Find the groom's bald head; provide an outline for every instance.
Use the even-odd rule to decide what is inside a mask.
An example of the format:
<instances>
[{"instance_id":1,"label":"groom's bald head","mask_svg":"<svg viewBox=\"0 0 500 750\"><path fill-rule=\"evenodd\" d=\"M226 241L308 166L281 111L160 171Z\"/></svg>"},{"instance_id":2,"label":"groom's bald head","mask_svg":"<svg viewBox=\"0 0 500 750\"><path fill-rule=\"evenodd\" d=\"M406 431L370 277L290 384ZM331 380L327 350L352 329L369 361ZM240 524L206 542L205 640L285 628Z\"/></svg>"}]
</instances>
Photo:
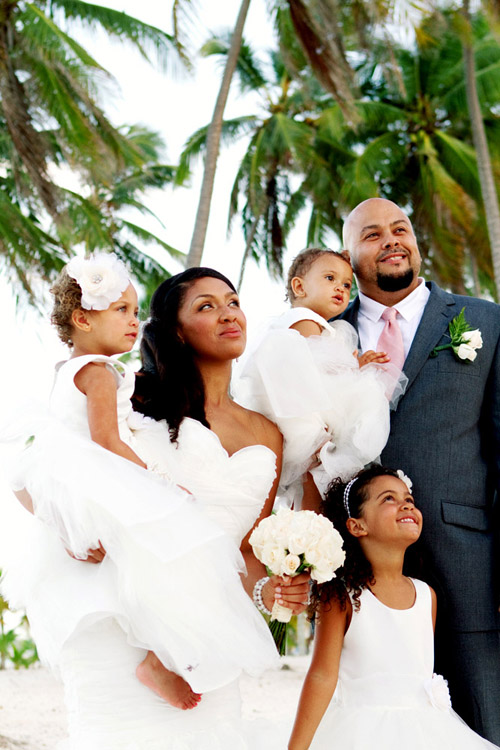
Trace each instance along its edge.
<instances>
[{"instance_id":1,"label":"groom's bald head","mask_svg":"<svg viewBox=\"0 0 500 750\"><path fill-rule=\"evenodd\" d=\"M375 300L384 297L384 303L388 302L385 295L395 293L400 298L411 292L417 285L421 259L412 225L406 213L394 202L381 198L372 198L362 202L351 211L344 224L343 233L344 248L349 251L359 288Z\"/></svg>"}]
</instances>

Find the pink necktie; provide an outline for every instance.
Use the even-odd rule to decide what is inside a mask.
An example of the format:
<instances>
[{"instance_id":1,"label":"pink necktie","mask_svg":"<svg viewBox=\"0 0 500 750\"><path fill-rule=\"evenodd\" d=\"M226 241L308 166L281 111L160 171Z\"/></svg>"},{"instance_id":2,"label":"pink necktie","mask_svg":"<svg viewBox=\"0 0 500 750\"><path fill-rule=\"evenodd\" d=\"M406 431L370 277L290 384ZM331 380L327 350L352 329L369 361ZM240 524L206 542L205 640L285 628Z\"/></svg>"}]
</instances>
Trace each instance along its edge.
<instances>
[{"instance_id":1,"label":"pink necktie","mask_svg":"<svg viewBox=\"0 0 500 750\"><path fill-rule=\"evenodd\" d=\"M399 370L402 370L405 358L404 345L400 327L396 319L397 311L395 307L387 307L383 312L381 318L385 321L385 325L377 343L377 351L385 351L390 358L392 364L396 366Z\"/></svg>"}]
</instances>

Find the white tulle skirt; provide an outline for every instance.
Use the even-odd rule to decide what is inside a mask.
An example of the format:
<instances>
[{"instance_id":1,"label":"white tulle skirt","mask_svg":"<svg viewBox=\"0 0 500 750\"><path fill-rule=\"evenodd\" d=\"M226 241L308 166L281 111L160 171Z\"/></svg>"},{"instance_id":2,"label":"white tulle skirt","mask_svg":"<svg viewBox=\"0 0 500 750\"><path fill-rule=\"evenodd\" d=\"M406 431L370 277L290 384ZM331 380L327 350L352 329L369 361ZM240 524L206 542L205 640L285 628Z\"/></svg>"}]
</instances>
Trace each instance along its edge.
<instances>
[{"instance_id":1,"label":"white tulle skirt","mask_svg":"<svg viewBox=\"0 0 500 750\"><path fill-rule=\"evenodd\" d=\"M412 675L402 675L397 679L383 674L376 676L349 681L344 684L340 683L335 695L325 714L310 746L310 750L397 750L401 748L408 750L442 750L449 748L455 750L492 750L497 747L478 735L447 705L447 701L432 703L421 679Z\"/></svg>"},{"instance_id":2,"label":"white tulle skirt","mask_svg":"<svg viewBox=\"0 0 500 750\"><path fill-rule=\"evenodd\" d=\"M233 682L243 671L257 675L279 660L266 624L244 590L239 576L244 564L235 543L198 508L194 498L170 483L57 424L48 427L25 452L23 469L17 481L32 495L37 519L33 527L33 537L23 545L24 556L9 564L3 590L13 605L26 608L41 657L53 667L57 668L64 645L99 620L113 616L126 634L128 644L153 651L167 668L183 676L197 693L213 690ZM94 565L70 558L64 546L81 558L100 541L108 552L102 564Z\"/></svg>"}]
</instances>

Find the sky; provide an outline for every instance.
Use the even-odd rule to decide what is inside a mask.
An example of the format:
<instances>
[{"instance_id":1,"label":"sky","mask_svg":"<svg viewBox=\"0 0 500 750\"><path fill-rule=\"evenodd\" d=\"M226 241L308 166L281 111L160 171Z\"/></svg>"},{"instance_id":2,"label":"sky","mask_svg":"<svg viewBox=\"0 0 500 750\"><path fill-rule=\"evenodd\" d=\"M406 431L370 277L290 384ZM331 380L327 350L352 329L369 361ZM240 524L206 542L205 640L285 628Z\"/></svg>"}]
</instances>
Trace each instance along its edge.
<instances>
[{"instance_id":1,"label":"sky","mask_svg":"<svg viewBox=\"0 0 500 750\"><path fill-rule=\"evenodd\" d=\"M115 125L142 123L160 132L166 144L166 161L175 164L187 136L210 121L221 75L221 66L212 59L197 59L195 73L186 73L177 63L165 74L157 71L130 48L108 39L104 34L86 34L79 30L78 39L116 79L115 83L103 79L100 104ZM59 341L48 320L49 305L41 314L29 308L16 308L13 292L0 273L0 318L3 322L2 363L0 370L0 386L4 401L4 409L16 411L26 400L45 401L51 389L54 363L68 357L68 351ZM227 149L223 147L219 159L210 219L202 264L215 267L237 283L244 246L243 236L236 226L228 240L226 230L230 189L246 142L241 142ZM165 226L152 221L147 226L170 244L182 250L188 251L196 211L202 172L201 163L196 170L189 189L169 189L150 193L146 202ZM284 283L271 282L264 266L249 260L241 294L241 303L248 319L249 338L264 319L285 310ZM222 3L211 0L199 0L199 23L189 31L193 49L199 48L210 32L233 26L240 2ZM152 0L105 0L104 4L126 12L171 33L171 2ZM273 44L273 31L264 0L252 0L245 28L245 37L262 53ZM8 531L11 520L21 521L23 511L19 511L0 471L0 568L2 564L2 552L12 541ZM255 96L240 96L233 84L225 114L230 117L258 111L259 101ZM306 223L305 218L291 237L284 268L305 245ZM180 264L166 257L163 264L172 273L183 270ZM8 465L12 451L0 448L0 464Z\"/></svg>"}]
</instances>

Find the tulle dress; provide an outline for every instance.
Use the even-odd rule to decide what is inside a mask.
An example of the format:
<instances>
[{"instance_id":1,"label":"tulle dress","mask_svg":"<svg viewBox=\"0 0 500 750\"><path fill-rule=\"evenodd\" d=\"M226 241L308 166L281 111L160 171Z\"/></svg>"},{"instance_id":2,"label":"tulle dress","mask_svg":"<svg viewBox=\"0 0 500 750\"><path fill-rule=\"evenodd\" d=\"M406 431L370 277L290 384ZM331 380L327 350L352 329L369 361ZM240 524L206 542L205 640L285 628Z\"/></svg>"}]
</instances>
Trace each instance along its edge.
<instances>
[{"instance_id":1,"label":"tulle dress","mask_svg":"<svg viewBox=\"0 0 500 750\"><path fill-rule=\"evenodd\" d=\"M29 490L37 505L32 538L27 541L22 561L12 562L2 589L14 605L25 606L41 657L60 672L64 680L71 738L63 748L78 750L223 750L248 748L240 722L237 678L243 670L255 675L278 663L277 653L265 623L241 585L239 572L244 566L237 546L258 516L275 477L275 455L264 446L254 446L229 458L214 434L193 420L187 440L183 424L178 449L170 444L165 426L131 413L130 400L134 375L114 359L90 357L70 360L59 369L52 396L49 424L26 451L18 482ZM158 463L156 455L150 461L146 450L160 441L159 453L169 452L169 466L188 465L181 482L164 463L160 477L102 449L89 439L85 397L77 390L73 379L80 366L97 359L116 373L120 434L147 463ZM134 672L148 650L153 650L168 667L185 677L194 689L204 694L200 706L186 713L169 705L138 681ZM68 557L60 537L81 553L100 539L108 552L103 563L94 566ZM197 499L176 487L177 482L190 490ZM136 423L138 440L127 422Z\"/></svg>"},{"instance_id":2,"label":"tulle dress","mask_svg":"<svg viewBox=\"0 0 500 750\"><path fill-rule=\"evenodd\" d=\"M235 386L235 398L245 406L264 414L278 425L284 437L283 468L279 494L292 502L301 494L301 477L318 455L319 463L311 472L320 492L324 493L330 480L339 476L346 480L368 463L378 458L389 436L390 399L393 405L404 390L404 375L372 364L361 368L352 353L359 347L356 330L346 321L327 322L320 315L306 308L295 307L272 321L266 333L253 349L251 345ZM321 335L306 337L289 327L302 320L313 320L322 328Z\"/></svg>"},{"instance_id":3,"label":"tulle dress","mask_svg":"<svg viewBox=\"0 0 500 750\"><path fill-rule=\"evenodd\" d=\"M381 603L368 589L364 589L360 597L360 611L354 611L344 642L341 656L337 689L310 746L310 750L415 750L485 750L496 746L482 738L466 725L452 709L446 681L440 675L433 675L433 635L430 588L423 582L412 578L416 591L414 606L405 610L395 610Z\"/></svg>"}]
</instances>

